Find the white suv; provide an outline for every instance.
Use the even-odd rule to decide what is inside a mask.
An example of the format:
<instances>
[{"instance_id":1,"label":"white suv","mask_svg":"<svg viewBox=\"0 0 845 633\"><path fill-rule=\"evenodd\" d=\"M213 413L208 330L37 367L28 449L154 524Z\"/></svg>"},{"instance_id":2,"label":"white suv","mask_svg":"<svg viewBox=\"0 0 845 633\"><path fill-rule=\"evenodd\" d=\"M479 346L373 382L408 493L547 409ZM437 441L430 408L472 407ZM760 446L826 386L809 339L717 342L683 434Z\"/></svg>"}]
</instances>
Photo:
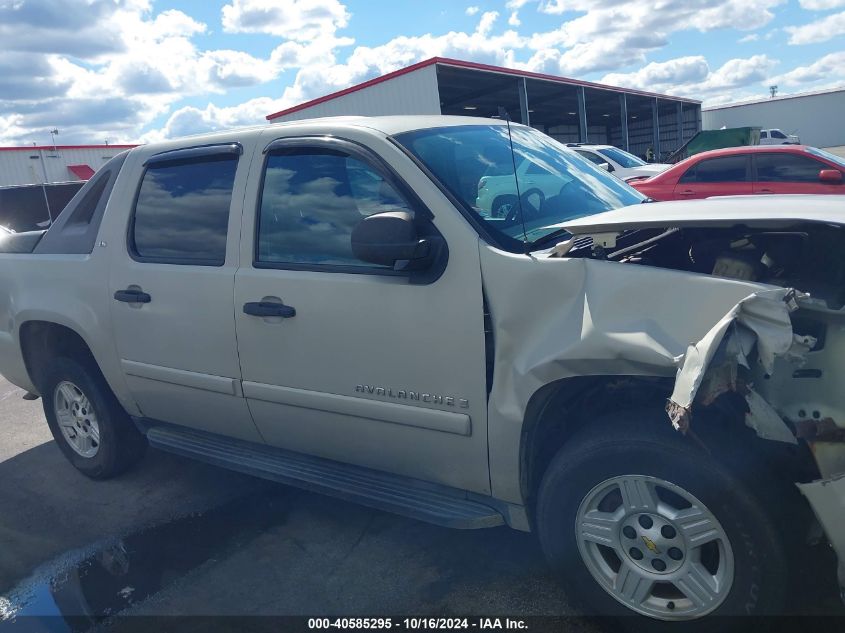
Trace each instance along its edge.
<instances>
[{"instance_id":1,"label":"white suv","mask_svg":"<svg viewBox=\"0 0 845 633\"><path fill-rule=\"evenodd\" d=\"M483 217L500 218L506 219L514 214L518 206L518 197L514 192L514 172L507 163L493 162L478 182L478 191L475 207ZM610 145L589 145L570 143L566 147L588 161L607 170L619 179L624 181L637 177L649 177L661 172L671 166L667 164L650 164L629 153ZM547 198L558 194L561 187L561 175L547 170L541 165L524 160L516 166L516 173L522 194L535 206Z\"/></svg>"},{"instance_id":2,"label":"white suv","mask_svg":"<svg viewBox=\"0 0 845 633\"><path fill-rule=\"evenodd\" d=\"M598 165L606 164L608 171L618 178L624 181L634 177L651 177L669 168L672 165L659 163L648 163L634 155L611 145L568 144L569 147L588 160Z\"/></svg>"},{"instance_id":3,"label":"white suv","mask_svg":"<svg viewBox=\"0 0 845 633\"><path fill-rule=\"evenodd\" d=\"M800 144L800 138L795 135L790 135L785 133L779 129L762 129L760 135L760 145Z\"/></svg>"}]
</instances>

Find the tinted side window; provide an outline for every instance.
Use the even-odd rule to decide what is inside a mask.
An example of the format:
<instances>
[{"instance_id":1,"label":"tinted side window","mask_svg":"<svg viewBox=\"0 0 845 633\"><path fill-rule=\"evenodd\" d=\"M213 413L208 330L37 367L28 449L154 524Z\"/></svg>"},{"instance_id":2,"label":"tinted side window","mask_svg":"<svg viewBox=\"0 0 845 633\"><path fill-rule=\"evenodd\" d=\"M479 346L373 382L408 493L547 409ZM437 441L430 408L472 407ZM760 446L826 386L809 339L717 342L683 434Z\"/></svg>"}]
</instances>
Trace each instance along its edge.
<instances>
[{"instance_id":1,"label":"tinted side window","mask_svg":"<svg viewBox=\"0 0 845 633\"><path fill-rule=\"evenodd\" d=\"M96 209L110 180L111 174L108 170L98 176L100 176L97 182L81 201L67 221L66 226L73 226L86 225L90 224Z\"/></svg>"},{"instance_id":2,"label":"tinted side window","mask_svg":"<svg viewBox=\"0 0 845 633\"><path fill-rule=\"evenodd\" d=\"M756 156L757 180L763 182L776 182L780 181L793 182L818 182L820 169L825 169L824 165L812 159L792 154L772 154L760 154Z\"/></svg>"},{"instance_id":3,"label":"tinted side window","mask_svg":"<svg viewBox=\"0 0 845 633\"><path fill-rule=\"evenodd\" d=\"M788 137L781 132L777 130L772 130L771 133L771 137L774 138L781 139L785 139Z\"/></svg>"},{"instance_id":4,"label":"tinted side window","mask_svg":"<svg viewBox=\"0 0 845 633\"><path fill-rule=\"evenodd\" d=\"M730 156L703 160L692 169L687 171L682 178L681 182L711 183L716 182L735 182L746 181L746 166L747 160L746 156Z\"/></svg>"},{"instance_id":5,"label":"tinted side window","mask_svg":"<svg viewBox=\"0 0 845 633\"><path fill-rule=\"evenodd\" d=\"M760 139L764 139L768 138L768 132L766 131L761 131L760 137L762 138Z\"/></svg>"},{"instance_id":6,"label":"tinted side window","mask_svg":"<svg viewBox=\"0 0 845 633\"><path fill-rule=\"evenodd\" d=\"M352 254L351 233L362 218L376 213L397 210L412 212L410 206L378 172L366 163L342 151L323 148L301 148L276 151L267 157L259 216L256 262L270 264L354 266L372 268L379 267L359 260Z\"/></svg>"},{"instance_id":7,"label":"tinted side window","mask_svg":"<svg viewBox=\"0 0 845 633\"><path fill-rule=\"evenodd\" d=\"M157 163L148 166L143 177L135 207L129 247L139 259L161 263L172 263L219 266L224 264L229 213L238 157L231 155L219 155L184 161Z\"/></svg>"},{"instance_id":8,"label":"tinted side window","mask_svg":"<svg viewBox=\"0 0 845 633\"><path fill-rule=\"evenodd\" d=\"M574 150L581 156L593 163L598 165L602 163L609 162L604 158L599 156L593 153L579 150Z\"/></svg>"}]
</instances>

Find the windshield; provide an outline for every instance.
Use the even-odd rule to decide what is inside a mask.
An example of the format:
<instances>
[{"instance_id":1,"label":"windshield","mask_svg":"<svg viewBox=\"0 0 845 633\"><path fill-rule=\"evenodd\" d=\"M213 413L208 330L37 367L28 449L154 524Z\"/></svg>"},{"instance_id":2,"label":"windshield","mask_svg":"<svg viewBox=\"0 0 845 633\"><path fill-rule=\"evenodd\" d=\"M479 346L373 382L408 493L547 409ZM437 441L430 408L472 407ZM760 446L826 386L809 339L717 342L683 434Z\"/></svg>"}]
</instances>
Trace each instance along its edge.
<instances>
[{"instance_id":1,"label":"windshield","mask_svg":"<svg viewBox=\"0 0 845 633\"><path fill-rule=\"evenodd\" d=\"M609 147L611 148L601 148L596 151L611 159L624 168L632 168L646 165L647 163L639 158L629 153L617 148Z\"/></svg>"},{"instance_id":2,"label":"windshield","mask_svg":"<svg viewBox=\"0 0 845 633\"><path fill-rule=\"evenodd\" d=\"M807 147L806 150L809 153L814 155L825 159L841 167L845 168L845 159L830 152L816 148L811 147Z\"/></svg>"},{"instance_id":3,"label":"windshield","mask_svg":"<svg viewBox=\"0 0 845 633\"><path fill-rule=\"evenodd\" d=\"M499 245L510 249L523 242L534 243L553 232L557 234L561 222L642 202L645 198L635 190L539 131L522 126L511 126L513 153L506 125L473 125L420 130L399 135L395 138L426 166L439 181L487 230Z\"/></svg>"}]
</instances>

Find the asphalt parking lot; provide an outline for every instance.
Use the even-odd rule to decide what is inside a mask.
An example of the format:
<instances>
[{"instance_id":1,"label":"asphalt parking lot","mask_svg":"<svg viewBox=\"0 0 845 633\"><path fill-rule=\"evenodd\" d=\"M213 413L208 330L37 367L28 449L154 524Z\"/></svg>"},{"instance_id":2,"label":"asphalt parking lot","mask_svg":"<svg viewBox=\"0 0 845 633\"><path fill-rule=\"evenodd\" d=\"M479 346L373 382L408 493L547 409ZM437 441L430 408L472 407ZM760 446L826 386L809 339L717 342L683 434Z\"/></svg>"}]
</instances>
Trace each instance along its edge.
<instances>
[{"instance_id":1,"label":"asphalt parking lot","mask_svg":"<svg viewBox=\"0 0 845 633\"><path fill-rule=\"evenodd\" d=\"M504 528L474 531L448 530L233 473L152 450L135 470L116 480L94 483L76 472L66 461L50 436L39 401L22 401L22 391L0 380L0 544L0 602L0 630L3 610L21 615L122 613L136 615L233 615L476 614L577 615L548 572L533 536ZM577 630L597 630L589 621L578 621Z\"/></svg>"},{"instance_id":2,"label":"asphalt parking lot","mask_svg":"<svg viewBox=\"0 0 845 633\"><path fill-rule=\"evenodd\" d=\"M140 466L117 480L94 483L70 467L52 440L43 417L40 401L23 401L21 391L0 379L0 584L0 631L10 616L82 615L72 630L86 630L87 625L104 615L356 615L393 614L440 615L578 615L546 568L534 537L505 528L474 531L448 530L255 479L151 450ZM816 574L805 585L812 613L840 613L828 575ZM598 622L579 618L570 622L570 630L600 631ZM97 624L102 629L119 628L121 623L106 619Z\"/></svg>"}]
</instances>

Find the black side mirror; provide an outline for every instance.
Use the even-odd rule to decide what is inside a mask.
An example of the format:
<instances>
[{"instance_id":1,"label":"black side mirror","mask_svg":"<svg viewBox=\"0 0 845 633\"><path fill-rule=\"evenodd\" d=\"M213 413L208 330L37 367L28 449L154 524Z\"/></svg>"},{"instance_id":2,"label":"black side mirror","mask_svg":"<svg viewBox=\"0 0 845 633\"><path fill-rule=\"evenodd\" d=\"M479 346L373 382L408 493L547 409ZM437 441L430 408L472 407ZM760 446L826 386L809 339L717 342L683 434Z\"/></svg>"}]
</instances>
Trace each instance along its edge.
<instances>
[{"instance_id":1,"label":"black side mirror","mask_svg":"<svg viewBox=\"0 0 845 633\"><path fill-rule=\"evenodd\" d=\"M374 214L362 219L353 230L351 236L352 251L356 258L369 263L390 267L396 270L421 270L430 263L431 246L430 239L419 237L412 213L407 212L395 211Z\"/></svg>"}]
</instances>

